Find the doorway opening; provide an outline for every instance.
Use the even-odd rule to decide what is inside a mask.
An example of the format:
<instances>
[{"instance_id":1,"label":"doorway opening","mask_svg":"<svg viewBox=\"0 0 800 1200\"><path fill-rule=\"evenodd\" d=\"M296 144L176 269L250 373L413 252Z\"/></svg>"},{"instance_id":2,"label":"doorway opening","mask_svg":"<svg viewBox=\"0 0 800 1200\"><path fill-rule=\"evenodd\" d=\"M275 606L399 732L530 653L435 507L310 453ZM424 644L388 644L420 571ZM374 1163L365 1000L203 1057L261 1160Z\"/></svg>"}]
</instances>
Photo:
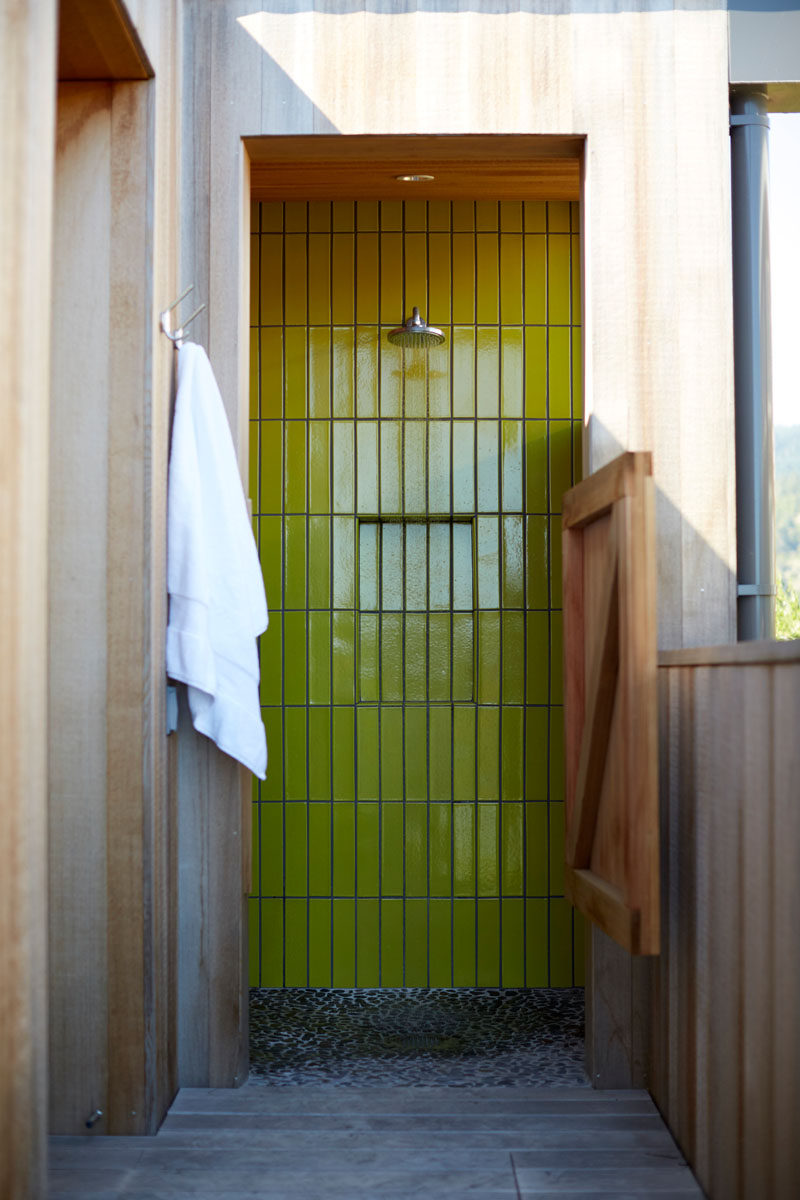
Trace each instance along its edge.
<instances>
[{"instance_id":1,"label":"doorway opening","mask_svg":"<svg viewBox=\"0 0 800 1200\"><path fill-rule=\"evenodd\" d=\"M374 163L356 167L377 196L343 178L325 197L308 178L272 172L263 186L257 157L252 168L250 470L255 525L271 611L271 627L262 640L262 701L270 754L268 778L253 794L253 869L250 898L251 1076L270 1082L520 1082L582 1082L583 929L563 895L563 763L560 528L560 495L580 477L581 421L580 227L574 177L571 196L509 194L507 181L487 196L472 172L445 195L378 178ZM446 333L444 345L420 349L392 345L386 337L414 308ZM465 139L398 139L432 143L427 158L394 153L398 174L438 175L444 151Z\"/></svg>"}]
</instances>

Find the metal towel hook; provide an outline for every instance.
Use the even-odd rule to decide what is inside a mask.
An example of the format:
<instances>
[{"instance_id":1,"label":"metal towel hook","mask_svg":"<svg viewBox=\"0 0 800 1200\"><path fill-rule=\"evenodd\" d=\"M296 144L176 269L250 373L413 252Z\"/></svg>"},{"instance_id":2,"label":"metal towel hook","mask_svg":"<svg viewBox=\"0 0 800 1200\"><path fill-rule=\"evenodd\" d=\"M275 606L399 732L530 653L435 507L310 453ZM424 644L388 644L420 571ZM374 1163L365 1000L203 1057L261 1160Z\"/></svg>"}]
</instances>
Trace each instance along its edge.
<instances>
[{"instance_id":1,"label":"metal towel hook","mask_svg":"<svg viewBox=\"0 0 800 1200\"><path fill-rule=\"evenodd\" d=\"M180 304L183 299L193 290L194 285L190 284L178 297L175 301L160 313L161 327L164 334L172 341L174 346L178 348L182 347L186 327L207 307L202 303L189 317L184 320L179 328L175 330L169 329L168 317L169 313Z\"/></svg>"}]
</instances>

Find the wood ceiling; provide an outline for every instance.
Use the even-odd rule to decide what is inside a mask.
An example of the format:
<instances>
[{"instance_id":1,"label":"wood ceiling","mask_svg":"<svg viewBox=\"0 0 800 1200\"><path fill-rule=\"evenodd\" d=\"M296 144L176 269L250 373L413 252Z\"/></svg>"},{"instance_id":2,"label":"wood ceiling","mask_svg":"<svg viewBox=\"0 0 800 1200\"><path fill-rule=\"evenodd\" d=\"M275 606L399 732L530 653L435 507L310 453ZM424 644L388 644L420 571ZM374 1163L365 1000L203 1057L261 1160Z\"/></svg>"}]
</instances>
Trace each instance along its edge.
<instances>
[{"instance_id":1,"label":"wood ceiling","mask_svg":"<svg viewBox=\"0 0 800 1200\"><path fill-rule=\"evenodd\" d=\"M542 135L325 135L308 136L250 137L244 139L250 158L252 199L257 200L420 199L579 200L583 138ZM413 183L399 182L395 176L407 174L434 175L432 182Z\"/></svg>"}]
</instances>

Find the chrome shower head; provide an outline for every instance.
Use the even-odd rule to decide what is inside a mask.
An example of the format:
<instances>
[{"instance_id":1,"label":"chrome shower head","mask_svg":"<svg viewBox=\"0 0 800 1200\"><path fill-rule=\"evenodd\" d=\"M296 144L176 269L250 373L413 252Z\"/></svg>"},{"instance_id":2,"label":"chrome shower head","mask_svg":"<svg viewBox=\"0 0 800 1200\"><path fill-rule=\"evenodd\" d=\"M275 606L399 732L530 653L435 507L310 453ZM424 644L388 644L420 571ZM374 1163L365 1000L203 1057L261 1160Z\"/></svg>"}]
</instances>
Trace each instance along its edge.
<instances>
[{"instance_id":1,"label":"chrome shower head","mask_svg":"<svg viewBox=\"0 0 800 1200\"><path fill-rule=\"evenodd\" d=\"M441 329L428 325L420 316L419 308L414 306L412 315L405 324L390 331L387 335L389 342L407 348L422 348L440 345L444 342L445 336Z\"/></svg>"}]
</instances>

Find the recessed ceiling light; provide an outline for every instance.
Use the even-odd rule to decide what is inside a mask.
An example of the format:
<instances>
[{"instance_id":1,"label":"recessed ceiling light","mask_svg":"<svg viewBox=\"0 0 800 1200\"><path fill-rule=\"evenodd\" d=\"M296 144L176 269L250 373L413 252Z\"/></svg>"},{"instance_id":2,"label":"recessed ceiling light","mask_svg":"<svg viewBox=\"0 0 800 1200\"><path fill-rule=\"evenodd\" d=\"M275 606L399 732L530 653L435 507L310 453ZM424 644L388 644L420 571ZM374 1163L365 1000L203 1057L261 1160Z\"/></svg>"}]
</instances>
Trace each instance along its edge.
<instances>
[{"instance_id":1,"label":"recessed ceiling light","mask_svg":"<svg viewBox=\"0 0 800 1200\"><path fill-rule=\"evenodd\" d=\"M422 182L428 182L433 181L435 177L433 175L423 174L406 174L395 176L397 181L406 182L413 182L417 183Z\"/></svg>"}]
</instances>

